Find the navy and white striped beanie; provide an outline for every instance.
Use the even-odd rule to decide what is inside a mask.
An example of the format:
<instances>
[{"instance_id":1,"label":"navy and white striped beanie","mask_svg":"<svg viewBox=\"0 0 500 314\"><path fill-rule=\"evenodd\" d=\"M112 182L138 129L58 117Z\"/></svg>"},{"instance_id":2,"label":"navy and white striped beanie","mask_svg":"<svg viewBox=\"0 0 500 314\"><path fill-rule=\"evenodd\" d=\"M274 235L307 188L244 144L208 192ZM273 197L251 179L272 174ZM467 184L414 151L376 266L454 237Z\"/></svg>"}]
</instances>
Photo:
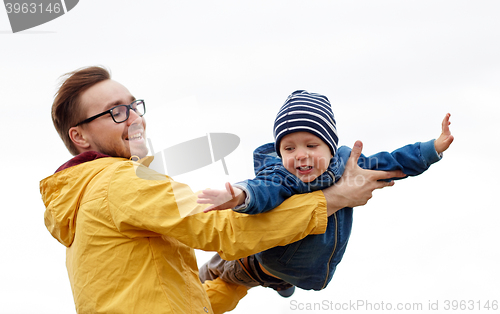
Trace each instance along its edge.
<instances>
[{"instance_id":1,"label":"navy and white striped beanie","mask_svg":"<svg viewBox=\"0 0 500 314\"><path fill-rule=\"evenodd\" d=\"M278 155L281 157L280 150L280 141L285 135L302 131L308 132L322 139L330 148L332 155L336 154L338 142L338 138L335 121L331 105L327 97L319 94L309 93L304 90L297 90L290 95L279 111L275 120L274 127L275 148Z\"/></svg>"}]
</instances>

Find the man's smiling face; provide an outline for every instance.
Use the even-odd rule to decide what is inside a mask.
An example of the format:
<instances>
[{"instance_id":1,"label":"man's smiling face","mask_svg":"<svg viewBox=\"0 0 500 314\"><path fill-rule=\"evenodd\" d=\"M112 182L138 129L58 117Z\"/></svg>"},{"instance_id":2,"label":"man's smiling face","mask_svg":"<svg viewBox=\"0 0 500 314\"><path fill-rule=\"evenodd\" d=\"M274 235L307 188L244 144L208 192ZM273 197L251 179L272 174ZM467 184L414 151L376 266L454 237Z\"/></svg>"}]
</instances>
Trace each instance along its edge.
<instances>
[{"instance_id":1,"label":"man's smiling face","mask_svg":"<svg viewBox=\"0 0 500 314\"><path fill-rule=\"evenodd\" d=\"M131 109L128 121L116 124L110 114L104 115L90 122L78 126L89 145L88 150L94 150L115 157L119 157L130 158L133 154L141 157L145 157L148 151L145 140L146 121ZM112 80L105 80L94 85L85 91L80 96L80 103L87 118L98 114L118 105L128 105L134 101L135 97L122 85Z\"/></svg>"}]
</instances>

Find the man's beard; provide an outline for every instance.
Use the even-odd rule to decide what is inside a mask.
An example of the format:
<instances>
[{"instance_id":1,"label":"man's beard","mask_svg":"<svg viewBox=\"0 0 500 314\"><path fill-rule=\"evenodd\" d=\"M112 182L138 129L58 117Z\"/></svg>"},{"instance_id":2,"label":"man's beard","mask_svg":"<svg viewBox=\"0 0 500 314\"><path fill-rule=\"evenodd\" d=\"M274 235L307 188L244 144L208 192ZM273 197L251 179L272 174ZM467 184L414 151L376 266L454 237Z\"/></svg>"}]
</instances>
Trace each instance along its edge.
<instances>
[{"instance_id":1,"label":"man's beard","mask_svg":"<svg viewBox=\"0 0 500 314\"><path fill-rule=\"evenodd\" d=\"M113 157L117 157L130 159L132 156L136 156L140 158L144 158L148 154L148 150L145 139L146 135L144 129L140 128L142 131L142 142L137 142L133 140L119 141L111 143L107 142L106 140L102 143L98 140L94 142L95 146L99 152ZM133 134L134 129L132 126L128 131Z\"/></svg>"},{"instance_id":2,"label":"man's beard","mask_svg":"<svg viewBox=\"0 0 500 314\"><path fill-rule=\"evenodd\" d=\"M108 155L112 157L117 157L130 159L131 155L130 150L129 146L128 149L123 149L123 146L120 150L118 147L104 147L99 144L100 143L95 143L96 146L99 152Z\"/></svg>"},{"instance_id":3,"label":"man's beard","mask_svg":"<svg viewBox=\"0 0 500 314\"><path fill-rule=\"evenodd\" d=\"M140 159L146 156L148 152L148 149L145 144L140 146L130 145L124 147L119 145L110 147L105 147L104 145L100 145L97 141L95 144L98 151L104 154L108 155L112 157L117 157L130 159L133 156L138 156ZM133 147L131 151L131 146Z\"/></svg>"}]
</instances>

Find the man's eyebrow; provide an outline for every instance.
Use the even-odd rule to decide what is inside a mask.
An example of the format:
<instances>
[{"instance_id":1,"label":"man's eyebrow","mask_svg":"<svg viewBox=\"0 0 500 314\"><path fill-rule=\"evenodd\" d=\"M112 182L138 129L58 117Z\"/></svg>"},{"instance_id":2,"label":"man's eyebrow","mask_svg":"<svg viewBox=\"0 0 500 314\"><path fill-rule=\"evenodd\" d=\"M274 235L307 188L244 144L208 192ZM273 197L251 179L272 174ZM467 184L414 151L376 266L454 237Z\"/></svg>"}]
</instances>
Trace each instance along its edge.
<instances>
[{"instance_id":1,"label":"man's eyebrow","mask_svg":"<svg viewBox=\"0 0 500 314\"><path fill-rule=\"evenodd\" d=\"M135 101L137 99L133 96L131 96L130 99L130 103L125 104L118 100L119 101L116 101L112 102L107 105L106 104L105 110L108 110L112 108L113 107L120 105L127 105Z\"/></svg>"}]
</instances>

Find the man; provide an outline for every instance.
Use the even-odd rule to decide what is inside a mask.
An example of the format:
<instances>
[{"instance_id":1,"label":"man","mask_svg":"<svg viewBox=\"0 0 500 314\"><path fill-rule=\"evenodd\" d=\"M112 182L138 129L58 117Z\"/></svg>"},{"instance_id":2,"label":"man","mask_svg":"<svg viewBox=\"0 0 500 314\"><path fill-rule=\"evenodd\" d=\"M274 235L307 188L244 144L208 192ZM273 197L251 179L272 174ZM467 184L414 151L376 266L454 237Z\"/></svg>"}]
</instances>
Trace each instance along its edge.
<instances>
[{"instance_id":1,"label":"man","mask_svg":"<svg viewBox=\"0 0 500 314\"><path fill-rule=\"evenodd\" d=\"M191 213L201 212L205 207L196 203L196 197L188 187L150 170L133 160L146 157L147 151L145 137L146 123L144 119L145 105L144 100L138 100L122 85L110 79L109 73L101 67L88 67L68 74L56 95L52 109L52 116L55 127L70 152L76 156L58 169L55 174L41 181L40 190L46 207L45 224L53 236L67 247L67 267L76 307L77 313L221 313L231 310L246 293L246 288L226 283L219 279L201 284L193 248L218 252L224 259L236 259L276 246L291 243L311 234L323 233L326 228L327 216L346 206L353 207L363 205L368 201L374 189L393 185L379 180L403 175L397 172L378 172L362 170L355 165L361 151L360 142L355 148L344 175L344 183L325 190L293 197L269 213L252 216L225 211L185 215L180 213L188 208ZM150 181L136 175L137 168L150 175ZM347 184L360 177L365 184Z\"/></svg>"}]
</instances>

